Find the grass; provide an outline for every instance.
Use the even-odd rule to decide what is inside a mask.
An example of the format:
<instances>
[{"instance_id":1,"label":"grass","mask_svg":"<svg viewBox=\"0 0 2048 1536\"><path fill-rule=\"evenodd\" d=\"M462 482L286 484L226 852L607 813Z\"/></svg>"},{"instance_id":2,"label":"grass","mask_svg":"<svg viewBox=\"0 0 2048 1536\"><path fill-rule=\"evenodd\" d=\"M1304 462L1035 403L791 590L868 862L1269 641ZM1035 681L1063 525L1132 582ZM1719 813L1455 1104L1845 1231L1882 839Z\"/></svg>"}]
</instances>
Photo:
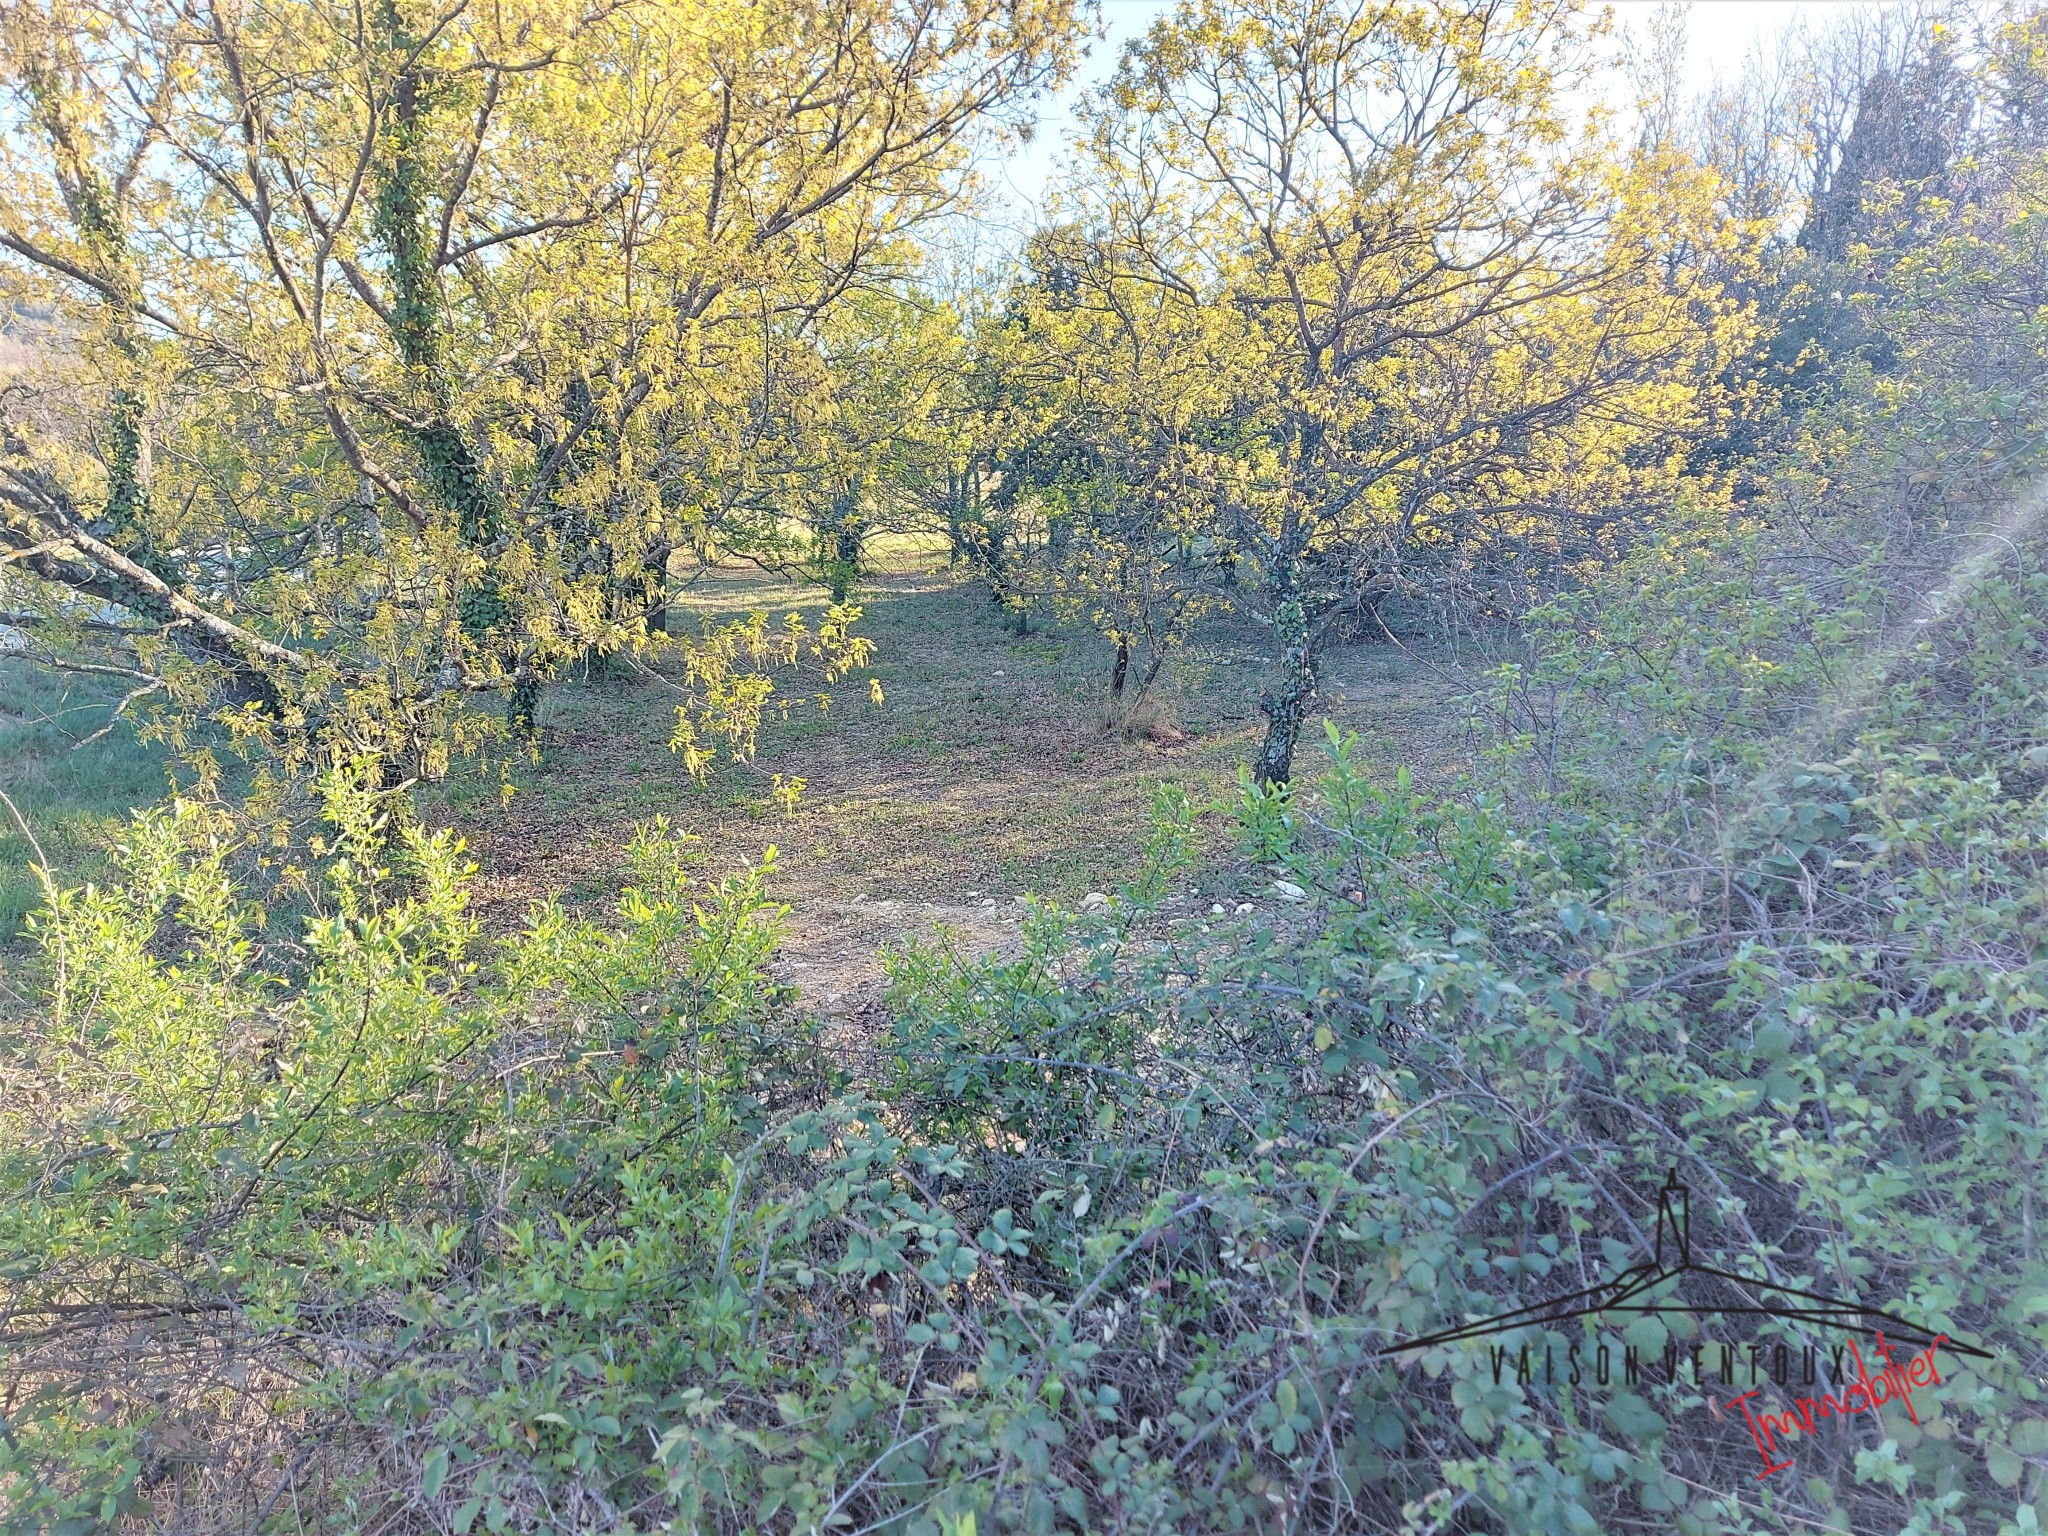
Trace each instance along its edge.
<instances>
[{"instance_id":1,"label":"grass","mask_svg":"<svg viewBox=\"0 0 2048 1536\"><path fill-rule=\"evenodd\" d=\"M693 784L667 748L675 706L661 686L612 670L550 686L542 705L540 759L516 764L507 800L497 771L469 765L417 793L421 816L465 834L480 869L473 896L487 924L515 924L533 899L555 894L573 905L608 905L618 890L618 851L633 827L663 815L698 838L704 872L719 874L778 850L777 895L792 906L789 952L810 981L872 971L875 947L938 920L985 944L1003 937L983 908L1030 893L1070 903L1114 886L1149 833L1149 805L1160 781L1179 783L1198 804L1226 799L1263 733L1264 635L1245 623L1217 620L1197 634L1140 712L1150 736L1108 728L1109 646L1087 629L1040 625L1019 637L981 587L930 547L907 543L886 550L884 565L861 597L886 702L870 704L862 679L842 685L828 713L802 702L766 728L752 763L718 762L708 785ZM124 724L76 753L71 746L104 722L115 695L49 678L16 662L0 664L0 775L65 881L96 877L131 810L161 798L169 783L163 756ZM1460 766L1453 680L1392 645L1339 651L1325 666L1324 707L1363 739L1363 759L1389 777L1404 764L1426 785ZM755 607L819 617L823 595L749 571L714 571L688 586L675 603L677 625L732 619ZM11 830L0 838L0 934L13 934L39 897L25 842ZM809 785L793 815L770 798L775 774L803 777Z\"/></svg>"},{"instance_id":2,"label":"grass","mask_svg":"<svg viewBox=\"0 0 2048 1536\"><path fill-rule=\"evenodd\" d=\"M170 787L162 750L138 740L133 724L124 719L95 741L84 740L105 725L123 690L101 686L96 680L54 676L22 660L0 660L0 781L56 872L68 884L99 877L132 812L162 798ZM0 941L19 935L25 916L42 903L41 883L32 868L33 851L11 816L0 814Z\"/></svg>"},{"instance_id":3,"label":"grass","mask_svg":"<svg viewBox=\"0 0 2048 1536\"><path fill-rule=\"evenodd\" d=\"M946 906L980 894L1039 894L1070 902L1113 885L1149 831L1149 802L1162 779L1178 783L1200 802L1226 796L1265 727L1256 702L1264 677L1258 632L1220 622L1198 635L1145 710L1154 725L1150 739L1107 728L1109 646L1085 629L1038 626L1018 637L978 584L917 549L899 551L861 598L886 701L877 709L858 686L842 686L828 714L802 704L765 730L754 762L720 762L708 787L692 784L666 748L674 708L659 686L625 678L552 689L542 711L543 759L516 775L522 791L505 803L478 777L437 786L427 798L468 834L482 867L479 895L488 910L557 890L609 894L611 851L630 824L663 813L700 838L707 870L729 869L778 846L781 890L788 901L869 898ZM1393 646L1341 652L1326 670L1326 699L1339 722L1362 731L1369 761L1412 766L1425 781L1455 771L1457 747L1441 684ZM816 617L825 604L816 592L737 571L703 579L678 602L678 623L725 620L755 607ZM803 776L809 785L794 815L769 800L775 774Z\"/></svg>"}]
</instances>

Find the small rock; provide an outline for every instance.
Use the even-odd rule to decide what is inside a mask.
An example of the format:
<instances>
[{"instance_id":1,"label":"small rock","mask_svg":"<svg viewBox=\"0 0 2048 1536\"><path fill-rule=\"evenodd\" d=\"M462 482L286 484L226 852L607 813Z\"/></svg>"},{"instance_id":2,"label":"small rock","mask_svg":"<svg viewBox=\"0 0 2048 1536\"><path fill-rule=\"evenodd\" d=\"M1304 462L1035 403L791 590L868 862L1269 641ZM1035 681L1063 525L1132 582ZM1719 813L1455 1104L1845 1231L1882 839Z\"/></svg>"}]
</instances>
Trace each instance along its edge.
<instances>
[{"instance_id":1,"label":"small rock","mask_svg":"<svg viewBox=\"0 0 2048 1536\"><path fill-rule=\"evenodd\" d=\"M1283 900L1294 902L1304 900L1307 894L1304 888L1290 881L1280 880L1274 882L1274 889Z\"/></svg>"},{"instance_id":2,"label":"small rock","mask_svg":"<svg viewBox=\"0 0 2048 1536\"><path fill-rule=\"evenodd\" d=\"M1240 916L1248 914L1254 910L1251 903L1239 903L1235 908L1235 914Z\"/></svg>"},{"instance_id":3,"label":"small rock","mask_svg":"<svg viewBox=\"0 0 2048 1536\"><path fill-rule=\"evenodd\" d=\"M1090 892L1082 900L1081 907L1083 911L1099 911L1106 910L1110 903L1106 894L1099 892Z\"/></svg>"},{"instance_id":4,"label":"small rock","mask_svg":"<svg viewBox=\"0 0 2048 1536\"><path fill-rule=\"evenodd\" d=\"M981 897L982 893L978 890L969 890L963 893L964 899L976 899Z\"/></svg>"},{"instance_id":5,"label":"small rock","mask_svg":"<svg viewBox=\"0 0 2048 1536\"><path fill-rule=\"evenodd\" d=\"M1210 911L1211 916L1221 916L1225 914L1225 908L1220 904L1212 904Z\"/></svg>"},{"instance_id":6,"label":"small rock","mask_svg":"<svg viewBox=\"0 0 2048 1536\"><path fill-rule=\"evenodd\" d=\"M994 909L997 905L995 898L984 898L981 904L985 909Z\"/></svg>"}]
</instances>

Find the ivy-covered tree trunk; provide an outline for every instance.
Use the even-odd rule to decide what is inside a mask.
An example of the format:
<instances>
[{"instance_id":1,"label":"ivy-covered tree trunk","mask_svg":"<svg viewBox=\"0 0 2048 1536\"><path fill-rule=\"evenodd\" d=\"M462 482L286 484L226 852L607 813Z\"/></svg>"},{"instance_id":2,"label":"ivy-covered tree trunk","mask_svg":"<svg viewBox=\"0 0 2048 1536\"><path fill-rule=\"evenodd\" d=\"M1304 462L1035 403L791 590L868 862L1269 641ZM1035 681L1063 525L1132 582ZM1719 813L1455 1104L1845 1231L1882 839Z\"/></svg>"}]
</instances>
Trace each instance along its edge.
<instances>
[{"instance_id":1,"label":"ivy-covered tree trunk","mask_svg":"<svg viewBox=\"0 0 2048 1536\"><path fill-rule=\"evenodd\" d=\"M821 535L824 571L834 604L845 602L859 579L866 525L860 510L862 481L858 478L833 493Z\"/></svg>"},{"instance_id":2,"label":"ivy-covered tree trunk","mask_svg":"<svg viewBox=\"0 0 2048 1536\"><path fill-rule=\"evenodd\" d=\"M1306 717L1317 699L1319 678L1314 631L1301 589L1304 561L1312 535L1308 521L1298 507L1289 510L1265 551L1275 605L1273 618L1279 675L1274 687L1261 696L1260 707L1270 723L1255 768L1256 781L1263 789L1285 784L1291 779L1293 758ZM1296 422L1289 458L1295 466L1315 463L1323 434L1322 425L1310 418Z\"/></svg>"},{"instance_id":3,"label":"ivy-covered tree trunk","mask_svg":"<svg viewBox=\"0 0 2048 1536\"><path fill-rule=\"evenodd\" d=\"M831 588L833 603L842 603L846 601L859 574L862 549L862 533L856 521L850 520L841 523L837 531Z\"/></svg>"},{"instance_id":4,"label":"ivy-covered tree trunk","mask_svg":"<svg viewBox=\"0 0 2048 1536\"><path fill-rule=\"evenodd\" d=\"M646 626L650 634L666 634L668 627L668 562L676 547L667 537L660 537L652 544L645 555L642 566L642 593Z\"/></svg>"},{"instance_id":5,"label":"ivy-covered tree trunk","mask_svg":"<svg viewBox=\"0 0 2048 1536\"><path fill-rule=\"evenodd\" d=\"M1318 668L1305 611L1298 597L1288 592L1275 613L1275 633L1280 645L1280 679L1261 699L1260 706L1270 722L1254 771L1258 784L1267 788L1288 783L1301 728L1318 694Z\"/></svg>"},{"instance_id":6,"label":"ivy-covered tree trunk","mask_svg":"<svg viewBox=\"0 0 2048 1536\"><path fill-rule=\"evenodd\" d=\"M147 457L144 416L145 404L142 395L123 386L113 391L109 411L108 493L104 511L109 531L119 543L146 528L148 510Z\"/></svg>"},{"instance_id":7,"label":"ivy-covered tree trunk","mask_svg":"<svg viewBox=\"0 0 2048 1536\"><path fill-rule=\"evenodd\" d=\"M998 517L990 517L985 525L985 538L976 551L990 593L992 604L1003 610L1013 633L1021 636L1029 634L1029 604L1010 579L1010 552L1007 547L1007 531Z\"/></svg>"},{"instance_id":8,"label":"ivy-covered tree trunk","mask_svg":"<svg viewBox=\"0 0 2048 1536\"><path fill-rule=\"evenodd\" d=\"M29 69L26 81L36 123L43 129L72 215L78 241L90 259L113 344L110 351L124 372L140 372L143 350L137 330L137 281L120 202L107 177L82 149L79 113L88 109L68 82L58 55L43 56ZM111 389L106 419L106 489L99 534L174 587L182 585L182 578L159 567L149 556L147 446L144 395L124 379ZM138 610L157 622L170 622L170 612L146 600Z\"/></svg>"},{"instance_id":9,"label":"ivy-covered tree trunk","mask_svg":"<svg viewBox=\"0 0 2048 1536\"><path fill-rule=\"evenodd\" d=\"M969 475L958 470L949 468L947 502L949 545L949 566L957 566L963 558L972 559L974 546L968 530L968 499Z\"/></svg>"},{"instance_id":10,"label":"ivy-covered tree trunk","mask_svg":"<svg viewBox=\"0 0 2048 1536\"><path fill-rule=\"evenodd\" d=\"M26 568L81 596L114 603L154 625L186 656L222 672L226 697L272 709L280 699L274 682L246 647L225 641L228 627L194 625L169 594L191 592L190 578L158 544L152 506L146 384L149 353L139 322L140 283L121 191L89 153L94 105L83 91L81 61L51 34L20 56L31 121L39 129L106 322L114 378L103 419L105 490L96 518L88 514L46 476L22 463L10 467L19 491L15 506L36 506L81 535L101 540L128 568L100 558L82 564L48 549L48 530L36 531L38 519L8 518L10 537L1 538ZM25 447L8 433L0 457L11 457Z\"/></svg>"},{"instance_id":11,"label":"ivy-covered tree trunk","mask_svg":"<svg viewBox=\"0 0 2048 1536\"><path fill-rule=\"evenodd\" d=\"M373 224L384 251L393 292L390 328L401 357L432 406L431 419L411 435L437 502L455 517L460 541L484 568L478 576L462 573L455 611L464 637L479 649L494 649L513 680L507 720L518 733L532 734L540 684L510 639L511 609L489 563L501 531L498 503L481 464L452 418L452 398L442 339L444 318L436 273L437 251L427 204L429 183L425 82L420 71L408 63L398 70L383 138ZM383 0L379 15L395 57L410 61L420 42L406 31L393 0Z\"/></svg>"}]
</instances>

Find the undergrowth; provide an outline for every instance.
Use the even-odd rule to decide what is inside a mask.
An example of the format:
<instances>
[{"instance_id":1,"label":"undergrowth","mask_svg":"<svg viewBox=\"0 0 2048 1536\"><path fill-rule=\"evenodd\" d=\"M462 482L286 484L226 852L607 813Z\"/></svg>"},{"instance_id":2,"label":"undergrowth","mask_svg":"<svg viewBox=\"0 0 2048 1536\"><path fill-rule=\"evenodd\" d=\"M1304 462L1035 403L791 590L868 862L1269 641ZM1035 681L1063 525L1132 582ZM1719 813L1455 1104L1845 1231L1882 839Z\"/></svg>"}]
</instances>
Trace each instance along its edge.
<instances>
[{"instance_id":1,"label":"undergrowth","mask_svg":"<svg viewBox=\"0 0 2048 1536\"><path fill-rule=\"evenodd\" d=\"M1907 650L1812 762L1752 765L1748 800L1720 803L1653 752L1632 795L1588 746L1579 769L1607 800L1472 793L1442 804L1370 779L1333 729L1318 780L1291 793L1244 788L1234 813L1247 866L1301 894L1283 920L1162 917L1208 811L1164 789L1146 857L1104 911L1035 910L1018 959L975 961L913 945L893 963L894 1026L859 1059L833 1059L763 970L777 922L766 872L694 886L662 826L635 841L631 888L604 925L538 906L519 935L487 943L465 911L466 865L454 840L388 821L384 799L341 772L327 782L332 858L289 935L230 876L232 828L190 804L137 820L115 883L56 896L36 922L47 1007L13 1037L1 1129L9 1396L0 1487L16 1529L79 1532L146 1511L193 1528L261 1527L291 1505L353 1530L626 1530L2026 1530L2038 1519L2048 1427L2040 1399L2048 1272L2034 1243L2043 1122L2041 781L2048 684L2047 578L1991 575ZM1659 1182L1674 1168L1697 1193L1696 1233L1743 1276L1853 1296L1988 1349L1902 1413L1837 1421L1797 1448L1797 1472L1761 1482L1748 1429L1687 1371L1573 1391L1501 1370L1493 1340L1402 1351L1401 1341L1598 1281L1646 1252ZM1529 1329L1502 1342L1562 1361L1691 1349L1756 1287L1690 1281L1669 1312ZM1754 1340L1803 1352L1811 1330L1765 1319Z\"/></svg>"}]
</instances>

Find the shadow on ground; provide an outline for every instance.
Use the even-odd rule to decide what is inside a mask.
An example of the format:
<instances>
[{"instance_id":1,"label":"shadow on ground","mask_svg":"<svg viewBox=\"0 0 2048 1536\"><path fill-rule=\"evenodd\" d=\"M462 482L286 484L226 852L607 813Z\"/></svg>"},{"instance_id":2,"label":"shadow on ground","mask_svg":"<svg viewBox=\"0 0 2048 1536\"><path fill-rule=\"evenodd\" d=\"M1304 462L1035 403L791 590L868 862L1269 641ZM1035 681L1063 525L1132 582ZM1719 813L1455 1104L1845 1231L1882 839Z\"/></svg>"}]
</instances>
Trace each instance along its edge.
<instances>
[{"instance_id":1,"label":"shadow on ground","mask_svg":"<svg viewBox=\"0 0 2048 1536\"><path fill-rule=\"evenodd\" d=\"M1150 805L1160 782L1178 783L1197 803L1228 798L1265 725L1256 703L1266 674L1257 631L1220 621L1195 638L1140 716L1141 733L1107 726L1109 648L1091 632L1067 628L1015 635L979 586L953 571L923 569L884 574L862 598L885 703L873 706L860 686L843 686L825 713L804 702L766 729L752 763L720 762L706 786L693 783L667 748L675 704L661 686L627 676L563 683L543 703L541 759L514 773L519 792L501 802L495 778L460 776L434 790L422 813L457 824L481 868L474 895L486 923L511 925L533 899L559 892L571 905L607 905L616 893L618 848L634 826L662 815L698 839L702 872L715 877L778 850L774 893L791 908L777 969L829 1018L849 1021L880 1011L883 948L945 933L966 953L1000 952L1017 942L1026 893L1070 904L1125 877L1150 831ZM1338 652L1325 670L1324 703L1333 718L1361 734L1364 761L1388 774L1404 763L1425 783L1458 769L1456 675L1392 643ZM824 604L815 592L756 575L723 574L690 589L675 623L734 617L752 607L817 616ZM807 781L798 809L786 813L769 795L776 773ZM1229 833L1224 817L1204 820L1220 854Z\"/></svg>"}]
</instances>

